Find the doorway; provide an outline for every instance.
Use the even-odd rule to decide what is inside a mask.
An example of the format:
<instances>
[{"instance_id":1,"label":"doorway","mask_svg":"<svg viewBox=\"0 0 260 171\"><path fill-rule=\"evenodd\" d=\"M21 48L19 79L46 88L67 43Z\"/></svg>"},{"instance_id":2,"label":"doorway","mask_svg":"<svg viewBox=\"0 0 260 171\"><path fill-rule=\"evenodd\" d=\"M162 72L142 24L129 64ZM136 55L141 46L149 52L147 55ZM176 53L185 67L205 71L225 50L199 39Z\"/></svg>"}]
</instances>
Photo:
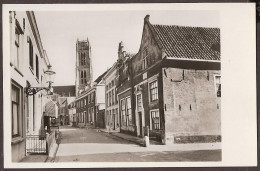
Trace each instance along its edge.
<instances>
[{"instance_id":1,"label":"doorway","mask_svg":"<svg viewBox=\"0 0 260 171\"><path fill-rule=\"evenodd\" d=\"M116 126L115 118L115 114L112 115L113 119L112 117L113 123L113 130L115 130Z\"/></svg>"},{"instance_id":2,"label":"doorway","mask_svg":"<svg viewBox=\"0 0 260 171\"><path fill-rule=\"evenodd\" d=\"M139 120L139 133L140 131L139 136L143 137L141 136L143 136L142 133L142 112L138 112Z\"/></svg>"}]
</instances>

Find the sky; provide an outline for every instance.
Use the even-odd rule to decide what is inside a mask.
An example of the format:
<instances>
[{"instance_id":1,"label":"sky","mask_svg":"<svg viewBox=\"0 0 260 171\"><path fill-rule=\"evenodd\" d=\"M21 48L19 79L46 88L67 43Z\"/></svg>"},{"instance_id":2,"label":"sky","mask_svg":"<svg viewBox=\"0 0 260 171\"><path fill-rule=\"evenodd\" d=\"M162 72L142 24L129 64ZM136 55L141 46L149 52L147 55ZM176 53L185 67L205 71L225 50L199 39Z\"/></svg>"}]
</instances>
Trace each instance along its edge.
<instances>
[{"instance_id":1,"label":"sky","mask_svg":"<svg viewBox=\"0 0 260 171\"><path fill-rule=\"evenodd\" d=\"M177 25L186 26L211 27L219 27L219 16L217 11L144 11L135 11L130 11L35 11L35 15L42 42L43 46L46 51L50 61L56 74L54 82L54 86L69 85L75 85L75 73L76 51L76 43L77 39L82 40L89 39L92 51L93 80L110 68L117 59L117 53L119 42L122 40L127 51L131 53L137 53L140 46L144 21L144 17L149 13L151 24Z\"/></svg>"}]
</instances>

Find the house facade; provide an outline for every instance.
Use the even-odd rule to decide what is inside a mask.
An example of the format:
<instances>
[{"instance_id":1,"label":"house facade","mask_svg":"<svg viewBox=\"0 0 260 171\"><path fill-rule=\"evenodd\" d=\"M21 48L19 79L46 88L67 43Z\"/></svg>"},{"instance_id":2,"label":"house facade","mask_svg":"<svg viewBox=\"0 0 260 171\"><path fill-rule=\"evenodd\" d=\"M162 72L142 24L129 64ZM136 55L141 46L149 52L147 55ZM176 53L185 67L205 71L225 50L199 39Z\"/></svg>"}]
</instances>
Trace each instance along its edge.
<instances>
[{"instance_id":1,"label":"house facade","mask_svg":"<svg viewBox=\"0 0 260 171\"><path fill-rule=\"evenodd\" d=\"M58 114L59 114L58 121L60 124L61 125L66 125L70 124L68 122L68 114L69 116L68 109L68 102L66 97L58 97L58 107L59 105Z\"/></svg>"},{"instance_id":2,"label":"house facade","mask_svg":"<svg viewBox=\"0 0 260 171\"><path fill-rule=\"evenodd\" d=\"M52 100L51 98L49 101L49 102L46 103L45 106L44 116L48 116L54 118L58 118L58 107L57 102Z\"/></svg>"},{"instance_id":3,"label":"house facade","mask_svg":"<svg viewBox=\"0 0 260 171\"><path fill-rule=\"evenodd\" d=\"M108 71L106 75L103 78L105 85L105 96L106 94L105 101L106 108L105 113L105 124L107 129L110 129L118 131L120 130L119 128L120 122L118 110L118 102L117 97L116 84L117 62L113 64L113 65Z\"/></svg>"},{"instance_id":4,"label":"house facade","mask_svg":"<svg viewBox=\"0 0 260 171\"><path fill-rule=\"evenodd\" d=\"M132 59L133 65L132 69L134 86L135 102L136 133L139 137L145 127L149 127L149 136L165 144L170 143L203 142L211 142L220 141L221 134L220 130L220 98L221 94L220 89L221 84L220 79L220 32L218 28L208 28L180 26L152 25L149 20L149 15L144 18L144 28L140 48L138 54Z\"/></svg>"},{"instance_id":5,"label":"house facade","mask_svg":"<svg viewBox=\"0 0 260 171\"><path fill-rule=\"evenodd\" d=\"M134 55L127 54L125 50L124 51L124 46L122 42L120 42L119 45L118 51L117 72L116 77L117 93L117 97L119 106L120 120L120 132L124 132L135 135L136 130L135 121L135 115L134 117L132 108L134 104L133 97L133 87L132 60L132 56Z\"/></svg>"},{"instance_id":6,"label":"house facade","mask_svg":"<svg viewBox=\"0 0 260 171\"><path fill-rule=\"evenodd\" d=\"M89 89L89 90L85 92L81 95L77 97L76 98L76 120L77 126L82 127L89 126L93 126L95 122L95 89Z\"/></svg>"},{"instance_id":7,"label":"house facade","mask_svg":"<svg viewBox=\"0 0 260 171\"><path fill-rule=\"evenodd\" d=\"M12 162L19 162L26 154L26 135L38 135L42 133L43 127L43 114L46 103L50 100L44 90L34 95L26 95L25 91L27 87L47 87L44 71L46 71L50 65L46 52L43 48L40 37L40 34L37 25L36 19L33 11L20 12L14 11L9 11L10 45L10 66L11 78L10 82L11 88L11 101L10 105L12 114L10 117L10 121L12 121L12 138L11 142L12 150Z\"/></svg>"},{"instance_id":8,"label":"house facade","mask_svg":"<svg viewBox=\"0 0 260 171\"><path fill-rule=\"evenodd\" d=\"M76 123L76 105L75 101L73 101L69 104L68 108L69 112L69 119L70 117L69 122L70 120L69 124L73 126L76 126L72 124Z\"/></svg>"},{"instance_id":9,"label":"house facade","mask_svg":"<svg viewBox=\"0 0 260 171\"><path fill-rule=\"evenodd\" d=\"M105 72L97 78L94 82L92 87L85 87L85 89L80 95L76 97L75 101L76 105L76 123L78 127L86 127L103 128L105 127L105 121L104 117L105 113L105 84L104 84L102 79L106 72Z\"/></svg>"},{"instance_id":10,"label":"house facade","mask_svg":"<svg viewBox=\"0 0 260 171\"><path fill-rule=\"evenodd\" d=\"M190 27L186 26L160 25L151 24L148 15L144 18L144 24L140 48L137 54L131 57L124 55L123 50L119 57L116 84L117 82L117 94L119 103L120 125L120 131L143 137L149 133L149 137L164 144L178 143L211 142L221 141L221 98L220 45L220 32L219 28Z\"/></svg>"}]
</instances>

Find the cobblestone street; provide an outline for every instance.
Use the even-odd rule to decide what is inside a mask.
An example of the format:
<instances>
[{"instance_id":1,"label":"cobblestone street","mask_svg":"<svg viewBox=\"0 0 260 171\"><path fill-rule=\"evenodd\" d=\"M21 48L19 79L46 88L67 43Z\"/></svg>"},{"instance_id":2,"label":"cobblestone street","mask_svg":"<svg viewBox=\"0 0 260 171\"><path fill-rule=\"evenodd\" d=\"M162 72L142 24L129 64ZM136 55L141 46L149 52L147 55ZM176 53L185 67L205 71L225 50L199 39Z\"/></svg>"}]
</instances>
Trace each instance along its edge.
<instances>
[{"instance_id":1,"label":"cobblestone street","mask_svg":"<svg viewBox=\"0 0 260 171\"><path fill-rule=\"evenodd\" d=\"M152 145L148 148L137 145L116 137L104 132L99 132L94 129L79 128L65 127L61 127L62 137L61 143L57 152L54 162L120 162L150 162L154 161L158 162L163 161L221 161L221 150L216 149L214 150L205 150L183 151L173 151L172 148L168 148L168 152L166 146L162 145Z\"/></svg>"}]
</instances>

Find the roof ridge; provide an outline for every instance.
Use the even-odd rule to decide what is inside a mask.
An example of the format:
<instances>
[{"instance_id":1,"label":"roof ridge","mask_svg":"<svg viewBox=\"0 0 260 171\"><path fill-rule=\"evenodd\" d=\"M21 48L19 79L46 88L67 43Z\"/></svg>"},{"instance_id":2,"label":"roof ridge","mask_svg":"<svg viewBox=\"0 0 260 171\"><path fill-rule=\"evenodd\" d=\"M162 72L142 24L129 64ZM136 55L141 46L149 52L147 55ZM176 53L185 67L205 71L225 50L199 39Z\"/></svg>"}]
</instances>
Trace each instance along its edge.
<instances>
[{"instance_id":1,"label":"roof ridge","mask_svg":"<svg viewBox=\"0 0 260 171\"><path fill-rule=\"evenodd\" d=\"M174 25L160 24L153 24L149 23L153 26L161 26L176 27L181 27L194 28L198 28L213 29L221 29L218 27L212 27L198 26L192 26L178 25Z\"/></svg>"}]
</instances>

